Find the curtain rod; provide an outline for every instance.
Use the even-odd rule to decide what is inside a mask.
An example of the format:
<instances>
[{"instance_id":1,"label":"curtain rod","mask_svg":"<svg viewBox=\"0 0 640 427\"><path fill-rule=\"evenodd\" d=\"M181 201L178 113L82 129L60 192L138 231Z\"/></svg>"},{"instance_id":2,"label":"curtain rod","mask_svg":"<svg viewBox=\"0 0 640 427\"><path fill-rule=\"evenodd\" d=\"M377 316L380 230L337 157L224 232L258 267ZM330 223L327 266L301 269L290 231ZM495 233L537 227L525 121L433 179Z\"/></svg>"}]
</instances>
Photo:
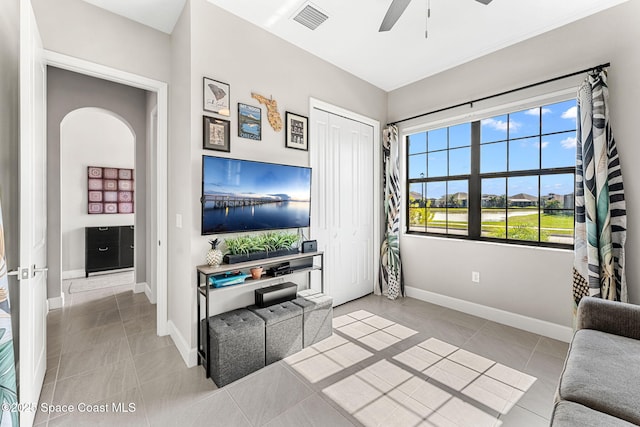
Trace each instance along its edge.
<instances>
[{"instance_id":1,"label":"curtain rod","mask_svg":"<svg viewBox=\"0 0 640 427\"><path fill-rule=\"evenodd\" d=\"M610 66L609 61L607 63L585 69L575 72L556 77L510 90L491 95L443 108L396 121L387 124L387 126L392 125L396 125L400 123L416 119L422 117L468 105L472 108L474 103L509 94L541 85L571 77L588 72L599 70Z\"/></svg>"}]
</instances>

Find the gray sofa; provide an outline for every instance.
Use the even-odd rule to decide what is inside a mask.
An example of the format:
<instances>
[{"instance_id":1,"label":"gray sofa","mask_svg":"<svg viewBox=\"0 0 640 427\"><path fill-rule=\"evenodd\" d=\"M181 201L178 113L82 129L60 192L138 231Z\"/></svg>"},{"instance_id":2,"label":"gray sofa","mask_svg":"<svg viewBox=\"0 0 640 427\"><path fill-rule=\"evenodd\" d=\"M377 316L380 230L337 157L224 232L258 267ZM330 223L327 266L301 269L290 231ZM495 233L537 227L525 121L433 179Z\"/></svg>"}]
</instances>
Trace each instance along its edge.
<instances>
[{"instance_id":1,"label":"gray sofa","mask_svg":"<svg viewBox=\"0 0 640 427\"><path fill-rule=\"evenodd\" d=\"M559 383L551 423L554 427L577 426L585 427L594 426L627 426L640 425L640 306L593 298L583 298L578 306L577 329L572 340Z\"/></svg>"}]
</instances>

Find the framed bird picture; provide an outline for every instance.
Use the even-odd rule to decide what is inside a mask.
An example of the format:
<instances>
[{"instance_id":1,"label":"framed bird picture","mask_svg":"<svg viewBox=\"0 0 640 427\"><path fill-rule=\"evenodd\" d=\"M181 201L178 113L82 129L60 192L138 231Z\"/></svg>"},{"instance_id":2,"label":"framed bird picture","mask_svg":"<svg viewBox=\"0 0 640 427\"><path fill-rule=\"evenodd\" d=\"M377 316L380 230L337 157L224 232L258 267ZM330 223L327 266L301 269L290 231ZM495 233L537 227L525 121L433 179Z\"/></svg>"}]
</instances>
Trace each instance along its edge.
<instances>
[{"instance_id":1,"label":"framed bird picture","mask_svg":"<svg viewBox=\"0 0 640 427\"><path fill-rule=\"evenodd\" d=\"M230 116L230 86L228 84L205 77L203 79L203 110L225 116Z\"/></svg>"}]
</instances>

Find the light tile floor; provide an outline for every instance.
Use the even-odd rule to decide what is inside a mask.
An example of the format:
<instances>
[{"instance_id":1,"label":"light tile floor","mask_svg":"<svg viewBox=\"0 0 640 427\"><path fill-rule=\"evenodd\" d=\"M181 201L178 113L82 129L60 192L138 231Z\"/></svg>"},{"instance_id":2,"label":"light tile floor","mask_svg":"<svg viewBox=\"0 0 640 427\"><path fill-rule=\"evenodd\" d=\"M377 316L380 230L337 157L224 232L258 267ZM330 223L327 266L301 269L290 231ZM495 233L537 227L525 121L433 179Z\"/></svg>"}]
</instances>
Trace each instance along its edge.
<instances>
[{"instance_id":1,"label":"light tile floor","mask_svg":"<svg viewBox=\"0 0 640 427\"><path fill-rule=\"evenodd\" d=\"M144 294L134 294L127 285L71 294L65 308L48 314L48 368L40 402L58 406L50 413L38 412L35 425L174 426L393 426L546 426L551 413L554 391L568 346L564 343L409 298L393 301L372 295L334 308L334 333L332 337L220 389L207 379L201 367L187 368L169 337L156 337L155 307L149 303ZM73 405L77 412L65 414L62 405Z\"/></svg>"}]
</instances>

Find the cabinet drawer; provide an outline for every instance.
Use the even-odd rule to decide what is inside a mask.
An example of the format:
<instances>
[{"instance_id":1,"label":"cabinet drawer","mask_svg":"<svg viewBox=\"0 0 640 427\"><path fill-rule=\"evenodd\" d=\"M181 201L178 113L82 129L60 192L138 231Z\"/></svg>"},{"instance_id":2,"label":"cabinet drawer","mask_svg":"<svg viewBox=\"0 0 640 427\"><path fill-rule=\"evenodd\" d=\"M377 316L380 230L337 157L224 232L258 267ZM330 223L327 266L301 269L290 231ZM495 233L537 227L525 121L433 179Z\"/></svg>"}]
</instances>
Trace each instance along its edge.
<instances>
[{"instance_id":1,"label":"cabinet drawer","mask_svg":"<svg viewBox=\"0 0 640 427\"><path fill-rule=\"evenodd\" d=\"M86 253L86 271L88 272L118 268L119 264L119 248L116 246L103 246L105 247L91 248L87 248Z\"/></svg>"},{"instance_id":2,"label":"cabinet drawer","mask_svg":"<svg viewBox=\"0 0 640 427\"><path fill-rule=\"evenodd\" d=\"M115 249L118 245L119 239L119 227L87 227L85 231L86 242L85 243L87 249L96 249L101 247L103 248L109 246Z\"/></svg>"},{"instance_id":3,"label":"cabinet drawer","mask_svg":"<svg viewBox=\"0 0 640 427\"><path fill-rule=\"evenodd\" d=\"M134 226L121 226L120 229L120 240L122 248L126 248L134 246Z\"/></svg>"},{"instance_id":4,"label":"cabinet drawer","mask_svg":"<svg viewBox=\"0 0 640 427\"><path fill-rule=\"evenodd\" d=\"M124 246L120 248L120 268L130 268L134 266L134 249L133 244L129 246Z\"/></svg>"}]
</instances>

